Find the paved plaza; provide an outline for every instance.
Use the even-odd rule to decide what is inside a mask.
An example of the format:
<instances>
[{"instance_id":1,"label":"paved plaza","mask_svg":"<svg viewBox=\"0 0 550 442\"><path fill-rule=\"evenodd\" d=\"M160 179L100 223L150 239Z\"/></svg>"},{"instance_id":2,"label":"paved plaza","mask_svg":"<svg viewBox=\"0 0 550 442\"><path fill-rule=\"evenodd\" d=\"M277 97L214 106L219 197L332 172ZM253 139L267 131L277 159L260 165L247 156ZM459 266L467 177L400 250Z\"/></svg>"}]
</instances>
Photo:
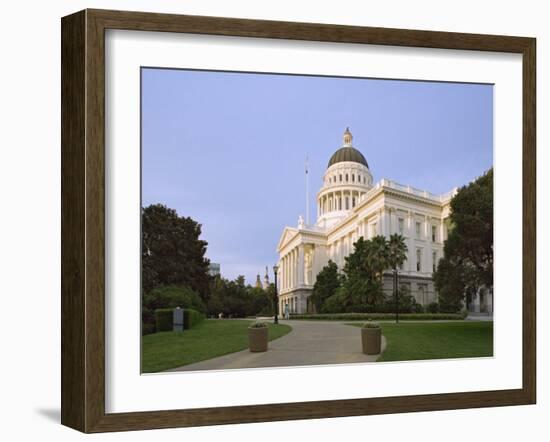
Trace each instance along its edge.
<instances>
[{"instance_id":1,"label":"paved plaza","mask_svg":"<svg viewBox=\"0 0 550 442\"><path fill-rule=\"evenodd\" d=\"M300 366L347 363L370 362L375 362L379 355L366 355L362 353L360 328L333 321L300 320L285 321L281 319L280 323L291 325L292 331L286 335L270 342L268 351L263 353L251 353L248 349L196 363L175 368L167 371L185 371L269 367ZM382 337L382 352L386 345L384 337Z\"/></svg>"}]
</instances>

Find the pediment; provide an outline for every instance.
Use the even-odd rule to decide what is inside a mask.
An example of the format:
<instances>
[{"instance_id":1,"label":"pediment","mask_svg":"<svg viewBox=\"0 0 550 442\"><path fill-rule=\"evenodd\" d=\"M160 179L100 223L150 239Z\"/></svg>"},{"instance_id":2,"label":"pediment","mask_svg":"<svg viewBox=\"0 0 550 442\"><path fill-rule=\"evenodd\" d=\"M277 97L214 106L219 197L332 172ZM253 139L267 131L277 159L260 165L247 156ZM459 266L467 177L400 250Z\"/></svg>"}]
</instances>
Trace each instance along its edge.
<instances>
[{"instance_id":1,"label":"pediment","mask_svg":"<svg viewBox=\"0 0 550 442\"><path fill-rule=\"evenodd\" d=\"M277 249L279 250L282 248L290 241L294 238L298 231L297 229L288 227L285 227L285 228L281 236Z\"/></svg>"}]
</instances>

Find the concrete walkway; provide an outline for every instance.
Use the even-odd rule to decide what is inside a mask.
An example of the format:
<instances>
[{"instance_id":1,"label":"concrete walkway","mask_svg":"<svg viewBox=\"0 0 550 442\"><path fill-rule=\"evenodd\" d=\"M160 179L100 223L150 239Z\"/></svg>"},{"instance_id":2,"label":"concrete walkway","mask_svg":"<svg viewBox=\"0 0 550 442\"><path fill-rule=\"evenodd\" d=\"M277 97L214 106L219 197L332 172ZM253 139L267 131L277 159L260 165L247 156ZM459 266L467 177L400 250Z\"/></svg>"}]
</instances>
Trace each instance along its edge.
<instances>
[{"instance_id":1,"label":"concrete walkway","mask_svg":"<svg viewBox=\"0 0 550 442\"><path fill-rule=\"evenodd\" d=\"M267 352L259 353L251 353L248 349L234 353L168 370L169 371L188 371L222 369L297 366L366 362L375 362L379 355L366 355L362 353L360 328L346 325L342 322L313 320L307 321L292 320L279 322L290 325L293 329L290 333L269 343L269 348ZM386 345L385 338L382 336L382 352Z\"/></svg>"}]
</instances>

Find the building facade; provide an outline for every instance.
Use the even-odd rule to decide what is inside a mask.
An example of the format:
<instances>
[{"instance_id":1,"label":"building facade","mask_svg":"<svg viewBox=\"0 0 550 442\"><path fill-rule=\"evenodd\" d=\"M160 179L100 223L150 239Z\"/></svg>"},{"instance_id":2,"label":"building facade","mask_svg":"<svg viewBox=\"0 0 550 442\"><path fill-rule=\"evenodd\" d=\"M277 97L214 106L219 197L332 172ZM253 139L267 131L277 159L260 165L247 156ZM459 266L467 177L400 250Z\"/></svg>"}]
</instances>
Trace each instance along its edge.
<instances>
[{"instance_id":1,"label":"building facade","mask_svg":"<svg viewBox=\"0 0 550 442\"><path fill-rule=\"evenodd\" d=\"M345 263L344 258L353 251L353 244L361 237L369 239L377 235L389 236L394 233L400 233L405 239L408 250L407 259L400 270L400 287L407 287L418 303L425 305L437 300L432 277L439 259L443 256L443 243L447 237L450 202L457 189L440 196L386 179L374 183L372 173L365 157L354 147L352 133L346 128L343 139L343 145L331 157L324 175L322 187L317 194L317 221L308 226L300 216L297 227L285 227L277 248L279 256L279 311L283 311L287 302L291 313L313 312L313 306L309 299L317 275L330 259L336 263L340 271ZM384 278L384 293L392 295L392 279L389 273Z\"/></svg>"}]
</instances>

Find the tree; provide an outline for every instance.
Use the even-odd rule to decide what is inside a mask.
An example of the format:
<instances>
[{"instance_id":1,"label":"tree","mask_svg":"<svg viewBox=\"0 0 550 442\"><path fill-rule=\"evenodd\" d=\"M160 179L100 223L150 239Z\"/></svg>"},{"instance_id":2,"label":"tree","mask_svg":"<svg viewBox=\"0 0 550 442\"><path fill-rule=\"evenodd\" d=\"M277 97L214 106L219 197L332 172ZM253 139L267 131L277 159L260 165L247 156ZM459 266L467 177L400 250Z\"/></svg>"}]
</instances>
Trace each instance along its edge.
<instances>
[{"instance_id":1,"label":"tree","mask_svg":"<svg viewBox=\"0 0 550 442\"><path fill-rule=\"evenodd\" d=\"M404 239L401 235L396 233L391 235L388 244L388 264L393 271L393 291L395 299L395 305L396 321L398 321L398 314L403 303L403 302L400 303L398 286L397 275L397 270L406 260L408 248L407 247Z\"/></svg>"},{"instance_id":2,"label":"tree","mask_svg":"<svg viewBox=\"0 0 550 442\"><path fill-rule=\"evenodd\" d=\"M275 313L275 308L278 301L274 283L270 283L265 291L268 302L267 306L263 310L259 311L259 313L271 316Z\"/></svg>"},{"instance_id":3,"label":"tree","mask_svg":"<svg viewBox=\"0 0 550 442\"><path fill-rule=\"evenodd\" d=\"M354 250L350 255L345 258L342 298L342 302L346 310L354 309L360 311L366 311L370 307L382 303L384 299L382 288L383 279L383 274L389 265L389 252L388 243L384 236L376 236L370 240L366 240L361 236L354 244Z\"/></svg>"},{"instance_id":4,"label":"tree","mask_svg":"<svg viewBox=\"0 0 550 442\"><path fill-rule=\"evenodd\" d=\"M172 209L160 204L155 204L142 209L142 286L145 294L156 287L171 285L185 286L200 294L204 302L207 300L209 288L208 261L205 257L207 242L200 239L201 231L201 225L189 217L181 217Z\"/></svg>"},{"instance_id":5,"label":"tree","mask_svg":"<svg viewBox=\"0 0 550 442\"><path fill-rule=\"evenodd\" d=\"M228 280L219 276L217 276L211 279L210 290L210 296L208 302L208 314L216 316L220 313L227 317L237 317L254 316L260 314L272 314L273 308L273 299L275 295L275 289L273 283L265 290L259 287L254 287L245 283L244 276L239 276L233 281Z\"/></svg>"},{"instance_id":6,"label":"tree","mask_svg":"<svg viewBox=\"0 0 550 442\"><path fill-rule=\"evenodd\" d=\"M399 267L406 261L408 249L406 245L404 237L401 235L396 233L391 235L388 244L388 263L390 268L395 270Z\"/></svg>"},{"instance_id":7,"label":"tree","mask_svg":"<svg viewBox=\"0 0 550 442\"><path fill-rule=\"evenodd\" d=\"M201 297L194 291L186 287L172 285L168 286L158 287L143 294L142 303L142 323L144 328L154 331L154 325L155 321L154 314L155 310L162 308L173 308L177 307L193 309L203 313L206 309Z\"/></svg>"},{"instance_id":8,"label":"tree","mask_svg":"<svg viewBox=\"0 0 550 442\"><path fill-rule=\"evenodd\" d=\"M440 260L434 276L434 282L439 293L440 304L450 306L459 306L466 293L473 292L482 287L492 289L493 285L493 169L489 171L468 185L461 188L451 202L450 229L449 234L444 246L444 258Z\"/></svg>"},{"instance_id":9,"label":"tree","mask_svg":"<svg viewBox=\"0 0 550 442\"><path fill-rule=\"evenodd\" d=\"M173 308L177 307L186 308L190 308L204 313L206 309L201 297L194 291L186 287L176 286L172 285L170 286L158 287L148 292L143 295L143 307L153 311L160 308Z\"/></svg>"},{"instance_id":10,"label":"tree","mask_svg":"<svg viewBox=\"0 0 550 442\"><path fill-rule=\"evenodd\" d=\"M339 278L337 265L331 260L329 260L328 264L321 270L317 276L311 296L311 300L317 312L321 312L326 299L335 294L336 290L340 285L340 278Z\"/></svg>"}]
</instances>

